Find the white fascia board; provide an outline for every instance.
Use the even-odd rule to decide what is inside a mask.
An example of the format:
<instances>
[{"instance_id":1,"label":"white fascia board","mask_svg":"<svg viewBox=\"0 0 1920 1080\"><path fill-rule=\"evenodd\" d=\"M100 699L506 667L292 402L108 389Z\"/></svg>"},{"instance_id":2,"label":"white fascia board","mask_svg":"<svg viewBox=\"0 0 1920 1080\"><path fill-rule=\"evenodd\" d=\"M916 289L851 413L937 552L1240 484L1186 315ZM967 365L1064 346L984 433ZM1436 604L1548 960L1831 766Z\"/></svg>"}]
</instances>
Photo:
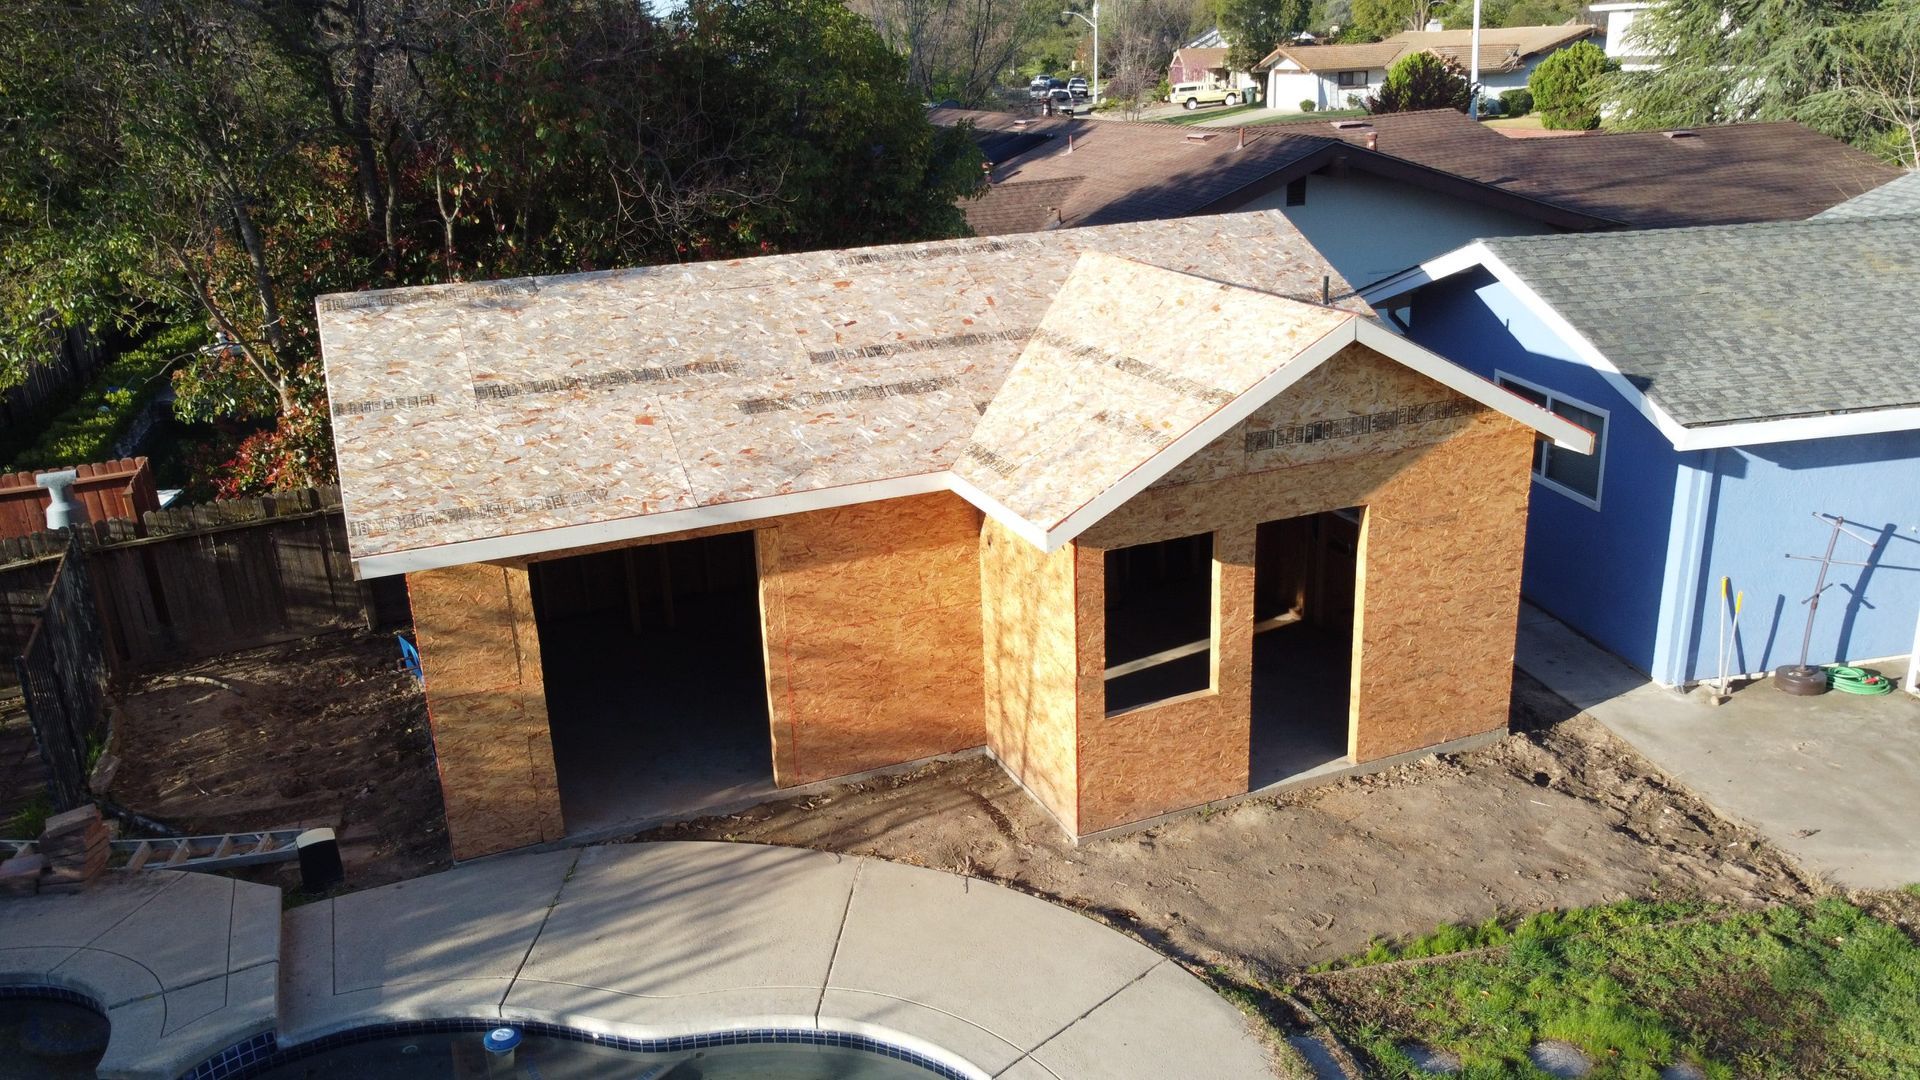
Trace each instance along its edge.
<instances>
[{"instance_id":1,"label":"white fascia board","mask_svg":"<svg viewBox=\"0 0 1920 1080\"><path fill-rule=\"evenodd\" d=\"M1594 447L1593 433L1550 411L1542 408L1451 361L1369 320L1356 320L1358 342L1455 391L1521 423L1552 440L1557 445L1581 454L1592 454Z\"/></svg>"},{"instance_id":2,"label":"white fascia board","mask_svg":"<svg viewBox=\"0 0 1920 1080\"><path fill-rule=\"evenodd\" d=\"M1476 241L1379 280L1354 291L1364 300L1377 308L1382 301L1393 299L1427 285L1483 264L1489 253L1482 242Z\"/></svg>"},{"instance_id":3,"label":"white fascia board","mask_svg":"<svg viewBox=\"0 0 1920 1080\"><path fill-rule=\"evenodd\" d=\"M1257 410L1356 339L1356 327L1365 321L1355 315L1331 328L1325 335L1295 353L1293 359L1232 400L1130 472L1113 485L1046 531L1042 550L1050 552L1065 545Z\"/></svg>"},{"instance_id":4,"label":"white fascia board","mask_svg":"<svg viewBox=\"0 0 1920 1080\"><path fill-rule=\"evenodd\" d=\"M370 555L352 560L357 576L366 579L541 554L722 525L736 524L793 514L950 490L951 472L944 471L718 504L619 519Z\"/></svg>"},{"instance_id":5,"label":"white fascia board","mask_svg":"<svg viewBox=\"0 0 1920 1080\"><path fill-rule=\"evenodd\" d=\"M1920 429L1920 408L1899 408L1706 426L1684 429L1684 435L1675 445L1678 450L1699 450L1906 431Z\"/></svg>"},{"instance_id":6,"label":"white fascia board","mask_svg":"<svg viewBox=\"0 0 1920 1080\"><path fill-rule=\"evenodd\" d=\"M1055 550L1048 543L1046 531L1013 511L996 498L956 472L947 474L950 490L1019 536L1043 551Z\"/></svg>"}]
</instances>

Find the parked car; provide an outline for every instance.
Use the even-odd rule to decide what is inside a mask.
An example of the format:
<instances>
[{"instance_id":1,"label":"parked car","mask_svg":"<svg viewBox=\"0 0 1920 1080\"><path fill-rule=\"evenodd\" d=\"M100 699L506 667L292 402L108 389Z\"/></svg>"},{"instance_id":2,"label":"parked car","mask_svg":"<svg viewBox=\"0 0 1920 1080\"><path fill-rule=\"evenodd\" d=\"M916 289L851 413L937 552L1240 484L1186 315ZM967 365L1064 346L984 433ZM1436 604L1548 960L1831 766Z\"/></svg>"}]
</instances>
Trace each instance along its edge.
<instances>
[{"instance_id":1,"label":"parked car","mask_svg":"<svg viewBox=\"0 0 1920 1080\"><path fill-rule=\"evenodd\" d=\"M1087 78L1079 76L1068 79L1066 87L1075 98L1085 98L1089 96L1089 84Z\"/></svg>"},{"instance_id":2,"label":"parked car","mask_svg":"<svg viewBox=\"0 0 1920 1080\"><path fill-rule=\"evenodd\" d=\"M1038 101L1046 99L1052 90L1064 88L1066 84L1060 79L1047 76L1037 76L1030 82L1028 92L1030 100Z\"/></svg>"},{"instance_id":3,"label":"parked car","mask_svg":"<svg viewBox=\"0 0 1920 1080\"><path fill-rule=\"evenodd\" d=\"M1048 91L1047 104L1053 112L1071 116L1075 113L1076 101L1073 93L1065 88L1055 88Z\"/></svg>"},{"instance_id":4,"label":"parked car","mask_svg":"<svg viewBox=\"0 0 1920 1080\"><path fill-rule=\"evenodd\" d=\"M1173 86L1167 100L1171 103L1181 105L1189 111L1201 105L1219 104L1231 106L1240 104L1240 93L1230 88L1199 83L1189 83Z\"/></svg>"}]
</instances>

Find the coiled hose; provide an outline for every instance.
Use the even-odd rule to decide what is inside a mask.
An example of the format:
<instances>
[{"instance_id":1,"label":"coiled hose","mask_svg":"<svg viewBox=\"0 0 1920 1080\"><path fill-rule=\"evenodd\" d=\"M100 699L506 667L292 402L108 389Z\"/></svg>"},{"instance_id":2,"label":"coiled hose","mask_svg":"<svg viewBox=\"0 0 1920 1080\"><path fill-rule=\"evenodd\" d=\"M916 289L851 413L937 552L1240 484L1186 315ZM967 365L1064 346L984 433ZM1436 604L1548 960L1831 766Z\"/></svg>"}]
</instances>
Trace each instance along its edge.
<instances>
[{"instance_id":1,"label":"coiled hose","mask_svg":"<svg viewBox=\"0 0 1920 1080\"><path fill-rule=\"evenodd\" d=\"M1866 669L1842 665L1833 665L1826 669L1830 687L1841 692L1859 695L1881 695L1890 693L1893 687L1892 681L1884 676Z\"/></svg>"}]
</instances>

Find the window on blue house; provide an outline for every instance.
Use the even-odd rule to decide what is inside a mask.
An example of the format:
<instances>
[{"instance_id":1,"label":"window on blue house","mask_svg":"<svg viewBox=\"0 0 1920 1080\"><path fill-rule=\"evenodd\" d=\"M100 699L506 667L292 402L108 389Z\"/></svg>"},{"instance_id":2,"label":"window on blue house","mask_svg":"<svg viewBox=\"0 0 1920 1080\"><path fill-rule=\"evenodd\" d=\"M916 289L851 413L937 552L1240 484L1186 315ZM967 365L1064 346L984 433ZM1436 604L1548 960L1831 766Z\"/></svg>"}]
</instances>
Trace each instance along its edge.
<instances>
[{"instance_id":1,"label":"window on blue house","mask_svg":"<svg viewBox=\"0 0 1920 1080\"><path fill-rule=\"evenodd\" d=\"M1536 479L1544 485L1594 509L1599 509L1608 416L1606 411L1540 386L1503 373L1495 373L1498 385L1592 432L1595 440L1592 455L1585 455L1555 446L1550 439L1543 437L1535 441L1533 469Z\"/></svg>"}]
</instances>

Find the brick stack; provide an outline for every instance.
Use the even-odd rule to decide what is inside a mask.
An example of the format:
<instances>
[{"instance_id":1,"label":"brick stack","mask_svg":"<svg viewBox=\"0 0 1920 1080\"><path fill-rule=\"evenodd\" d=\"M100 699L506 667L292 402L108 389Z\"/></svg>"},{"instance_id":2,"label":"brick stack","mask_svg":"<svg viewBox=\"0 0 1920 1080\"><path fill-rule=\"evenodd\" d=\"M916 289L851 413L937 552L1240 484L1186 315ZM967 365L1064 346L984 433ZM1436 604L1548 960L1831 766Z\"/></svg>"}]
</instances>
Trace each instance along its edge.
<instances>
[{"instance_id":1,"label":"brick stack","mask_svg":"<svg viewBox=\"0 0 1920 1080\"><path fill-rule=\"evenodd\" d=\"M105 870L110 852L109 837L97 807L90 804L48 819L38 845L39 851L46 861L46 870L38 886L42 892L78 892Z\"/></svg>"},{"instance_id":2,"label":"brick stack","mask_svg":"<svg viewBox=\"0 0 1920 1080\"><path fill-rule=\"evenodd\" d=\"M32 895L37 889L41 875L47 864L44 856L36 853L19 855L0 862L0 895Z\"/></svg>"}]
</instances>

